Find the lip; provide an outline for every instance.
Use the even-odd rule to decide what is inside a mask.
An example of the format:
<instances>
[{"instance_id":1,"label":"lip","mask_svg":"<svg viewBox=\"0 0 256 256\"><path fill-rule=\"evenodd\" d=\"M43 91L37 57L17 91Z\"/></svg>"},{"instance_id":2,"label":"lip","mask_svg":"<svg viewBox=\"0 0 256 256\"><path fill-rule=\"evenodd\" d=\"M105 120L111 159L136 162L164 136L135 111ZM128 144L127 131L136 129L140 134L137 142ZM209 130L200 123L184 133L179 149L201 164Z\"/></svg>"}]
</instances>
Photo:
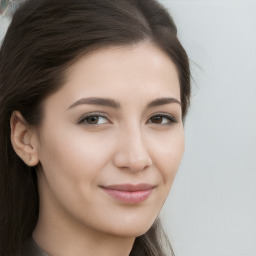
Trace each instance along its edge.
<instances>
[{"instance_id":1,"label":"lip","mask_svg":"<svg viewBox=\"0 0 256 256\"><path fill-rule=\"evenodd\" d=\"M155 186L154 186L150 184L142 183L140 184L135 184L137 185L129 184L118 184L106 186L101 186L102 189L109 195L115 199L125 203L134 204L142 202L146 200L151 194L152 193Z\"/></svg>"}]
</instances>

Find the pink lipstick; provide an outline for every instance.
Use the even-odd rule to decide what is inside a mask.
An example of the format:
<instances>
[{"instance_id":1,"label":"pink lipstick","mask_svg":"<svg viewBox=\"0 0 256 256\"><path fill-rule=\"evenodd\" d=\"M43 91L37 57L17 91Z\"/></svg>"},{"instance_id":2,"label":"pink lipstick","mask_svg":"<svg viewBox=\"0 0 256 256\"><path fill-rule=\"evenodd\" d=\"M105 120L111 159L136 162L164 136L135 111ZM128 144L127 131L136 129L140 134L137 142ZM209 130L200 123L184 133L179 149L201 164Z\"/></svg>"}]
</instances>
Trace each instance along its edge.
<instances>
[{"instance_id":1,"label":"pink lipstick","mask_svg":"<svg viewBox=\"0 0 256 256\"><path fill-rule=\"evenodd\" d=\"M146 200L151 194L155 186L148 184L142 183L144 184L131 185L133 184L120 184L101 187L107 194L116 199L123 202L132 204L139 203Z\"/></svg>"}]
</instances>

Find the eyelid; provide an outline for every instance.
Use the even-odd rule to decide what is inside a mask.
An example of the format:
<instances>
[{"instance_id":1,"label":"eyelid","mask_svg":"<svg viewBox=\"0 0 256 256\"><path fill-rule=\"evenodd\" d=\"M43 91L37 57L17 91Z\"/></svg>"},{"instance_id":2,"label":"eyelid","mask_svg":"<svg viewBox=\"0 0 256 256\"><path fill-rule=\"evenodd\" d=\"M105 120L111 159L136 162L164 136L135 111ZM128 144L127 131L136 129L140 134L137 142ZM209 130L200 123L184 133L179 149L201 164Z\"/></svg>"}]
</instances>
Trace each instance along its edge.
<instances>
[{"instance_id":1,"label":"eyelid","mask_svg":"<svg viewBox=\"0 0 256 256\"><path fill-rule=\"evenodd\" d=\"M94 116L102 117L107 119L109 123L110 122L111 124L111 122L107 114L103 112L91 112L86 114L85 114L80 117L77 121L77 124L82 124L85 119L86 118ZM98 124L87 124L90 125L100 125Z\"/></svg>"},{"instance_id":2,"label":"eyelid","mask_svg":"<svg viewBox=\"0 0 256 256\"><path fill-rule=\"evenodd\" d=\"M168 124L170 125L174 123L178 123L179 122L179 118L177 118L177 115L173 115L169 113L163 112L155 112L157 113L153 113L149 118L148 117L147 124L151 118L157 116L161 116L165 118L169 119L170 123ZM153 124L160 125L169 125L167 124L159 124L150 122Z\"/></svg>"},{"instance_id":3,"label":"eyelid","mask_svg":"<svg viewBox=\"0 0 256 256\"><path fill-rule=\"evenodd\" d=\"M170 125L174 123L178 123L180 118L177 118L178 115L174 115L169 113L163 112L157 112L150 115L151 116L147 119L146 123L149 123L159 125L169 125L167 124L159 124L151 122L149 122L151 118L157 116L161 116L165 118L169 119L170 123L168 124ZM103 112L90 112L83 115L77 120L77 124L82 124L86 117L87 118L93 116L97 116L102 117L107 119L109 123L112 123L107 113ZM91 126L96 125L101 125L99 124L87 124Z\"/></svg>"}]
</instances>

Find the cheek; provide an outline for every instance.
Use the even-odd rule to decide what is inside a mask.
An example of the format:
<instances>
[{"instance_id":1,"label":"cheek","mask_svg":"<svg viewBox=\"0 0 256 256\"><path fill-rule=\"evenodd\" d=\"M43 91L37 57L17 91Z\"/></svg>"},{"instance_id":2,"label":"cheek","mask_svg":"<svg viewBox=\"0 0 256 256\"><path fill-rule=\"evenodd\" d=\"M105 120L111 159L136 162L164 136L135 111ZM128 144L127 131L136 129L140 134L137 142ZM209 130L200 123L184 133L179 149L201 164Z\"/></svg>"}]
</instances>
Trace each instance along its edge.
<instances>
[{"instance_id":1,"label":"cheek","mask_svg":"<svg viewBox=\"0 0 256 256\"><path fill-rule=\"evenodd\" d=\"M109 161L109 155L106 154L112 150L106 150L107 141L100 136L93 136L93 134L88 135L84 130L70 127L64 127L58 126L55 131L46 128L43 135L42 133L42 142L40 152L40 161L42 165L42 171L39 177L39 179L41 190L41 194L44 198L45 204L56 205L56 201L65 208L69 214L78 216L81 212L81 205L91 206L93 210L94 204L90 201L97 184L100 173L104 168L105 164Z\"/></svg>"},{"instance_id":2,"label":"cheek","mask_svg":"<svg viewBox=\"0 0 256 256\"><path fill-rule=\"evenodd\" d=\"M85 184L90 184L86 187L89 189L91 184L92 186L98 174L108 160L108 157L106 147L103 147L103 143L105 144L100 136L92 136L81 130L68 127L66 128L58 128L54 131L50 131L46 128L45 134L48 136L43 136L42 145L39 158L45 174L48 178L49 182L54 183L52 186L81 186Z\"/></svg>"},{"instance_id":3,"label":"cheek","mask_svg":"<svg viewBox=\"0 0 256 256\"><path fill-rule=\"evenodd\" d=\"M154 160L156 167L160 172L162 176L164 184L166 185L166 189L169 190L172 184L179 167L184 151L184 134L183 127L170 131L170 134L160 135L164 137L158 139L154 144Z\"/></svg>"}]
</instances>

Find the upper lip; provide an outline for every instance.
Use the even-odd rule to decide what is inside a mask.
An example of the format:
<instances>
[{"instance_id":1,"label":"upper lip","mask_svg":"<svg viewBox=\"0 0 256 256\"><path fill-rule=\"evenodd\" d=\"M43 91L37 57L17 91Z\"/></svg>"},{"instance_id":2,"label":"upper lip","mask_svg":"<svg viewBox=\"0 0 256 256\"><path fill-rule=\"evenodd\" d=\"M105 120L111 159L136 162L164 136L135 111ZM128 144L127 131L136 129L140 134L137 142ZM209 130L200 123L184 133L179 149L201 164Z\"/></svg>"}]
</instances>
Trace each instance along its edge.
<instances>
[{"instance_id":1,"label":"upper lip","mask_svg":"<svg viewBox=\"0 0 256 256\"><path fill-rule=\"evenodd\" d=\"M117 184L105 186L102 186L103 188L112 190L125 191L133 192L134 191L142 191L149 190L155 188L155 186L151 184L143 183L139 184Z\"/></svg>"}]
</instances>

